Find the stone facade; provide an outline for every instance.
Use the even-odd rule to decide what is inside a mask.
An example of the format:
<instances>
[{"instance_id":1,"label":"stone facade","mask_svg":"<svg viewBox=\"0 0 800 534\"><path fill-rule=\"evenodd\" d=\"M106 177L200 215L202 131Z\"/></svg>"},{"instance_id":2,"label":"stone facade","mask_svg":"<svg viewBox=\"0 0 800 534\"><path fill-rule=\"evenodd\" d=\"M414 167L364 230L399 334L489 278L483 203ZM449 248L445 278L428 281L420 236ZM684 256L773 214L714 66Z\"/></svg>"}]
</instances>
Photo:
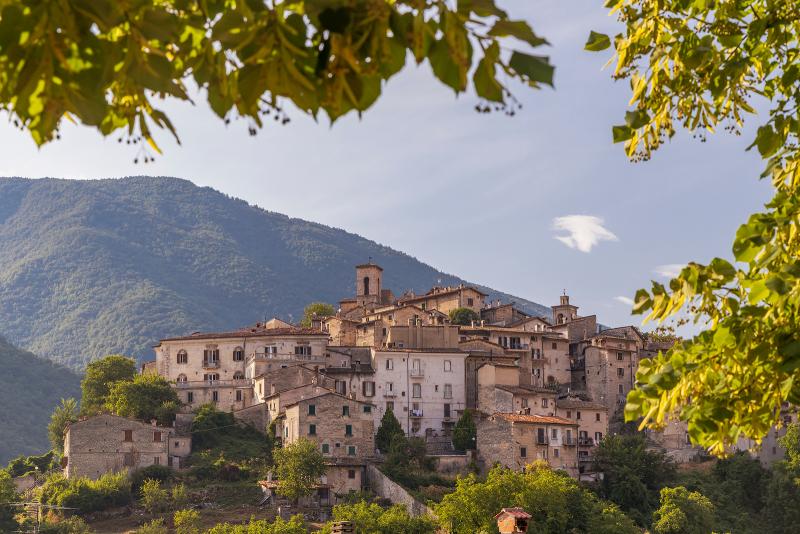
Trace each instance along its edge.
<instances>
[{"instance_id":1,"label":"stone facade","mask_svg":"<svg viewBox=\"0 0 800 534\"><path fill-rule=\"evenodd\" d=\"M172 428L167 428L113 415L103 414L72 423L67 429L64 446L65 470L65 477L87 477L96 479L108 472L131 471L152 465L161 465L179 468L181 459L189 455L191 451L191 436L178 436Z\"/></svg>"}]
</instances>

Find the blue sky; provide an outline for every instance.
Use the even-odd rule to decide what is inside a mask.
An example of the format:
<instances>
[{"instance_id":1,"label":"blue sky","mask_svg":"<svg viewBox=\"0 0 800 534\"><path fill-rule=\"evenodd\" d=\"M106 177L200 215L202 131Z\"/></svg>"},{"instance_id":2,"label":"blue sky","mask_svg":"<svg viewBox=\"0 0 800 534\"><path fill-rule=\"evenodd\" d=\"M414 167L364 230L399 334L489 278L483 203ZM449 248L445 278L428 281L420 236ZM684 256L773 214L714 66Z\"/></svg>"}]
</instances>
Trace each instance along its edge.
<instances>
[{"instance_id":1,"label":"blue sky","mask_svg":"<svg viewBox=\"0 0 800 534\"><path fill-rule=\"evenodd\" d=\"M179 176L272 210L346 229L408 253L447 272L549 305L566 288L583 313L596 313L604 324L638 323L621 297L629 297L652 279L664 279L662 267L729 254L735 228L769 199L769 186L757 179L763 165L755 152L744 152L752 137L752 126L740 137L719 134L702 143L681 132L648 163L629 164L620 145L611 144L610 126L621 122L629 96L626 82L613 82L604 65L610 55L582 51L589 30L620 31L598 1L499 0L514 17L526 19L553 44L546 52L557 66L554 90L533 91L518 86L514 92L525 107L514 117L474 112L475 98L468 94L455 98L452 92L433 80L429 67L410 65L386 87L382 99L360 120L353 115L330 127L291 112L292 122L285 126L269 125L255 137L248 136L245 122L222 123L203 105L167 104L184 144L179 148L162 136L165 154L149 165L133 165L134 151L89 130L65 127L60 141L38 150L26 134L9 127L0 128L3 151L0 176L99 178L144 174Z\"/></svg>"}]
</instances>

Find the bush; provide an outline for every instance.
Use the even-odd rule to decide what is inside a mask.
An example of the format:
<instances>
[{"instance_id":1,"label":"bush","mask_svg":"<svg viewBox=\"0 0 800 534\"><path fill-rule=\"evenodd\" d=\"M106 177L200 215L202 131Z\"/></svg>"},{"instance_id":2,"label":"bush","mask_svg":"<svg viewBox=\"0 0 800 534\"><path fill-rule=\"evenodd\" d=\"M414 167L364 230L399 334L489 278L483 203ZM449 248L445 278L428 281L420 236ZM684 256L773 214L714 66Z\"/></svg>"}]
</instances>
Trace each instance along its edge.
<instances>
[{"instance_id":1,"label":"bush","mask_svg":"<svg viewBox=\"0 0 800 534\"><path fill-rule=\"evenodd\" d=\"M200 515L196 510L186 509L188 510L179 510L174 513L173 520L176 534L200 534L201 530Z\"/></svg>"},{"instance_id":2,"label":"bush","mask_svg":"<svg viewBox=\"0 0 800 534\"><path fill-rule=\"evenodd\" d=\"M185 507L188 503L188 495L184 484L180 483L172 487L171 491L170 500L173 509L180 509Z\"/></svg>"},{"instance_id":3,"label":"bush","mask_svg":"<svg viewBox=\"0 0 800 534\"><path fill-rule=\"evenodd\" d=\"M54 450L39 456L20 456L12 460L8 465L6 470L12 478L20 477L35 473L44 474L52 470L59 468L59 463Z\"/></svg>"},{"instance_id":4,"label":"bush","mask_svg":"<svg viewBox=\"0 0 800 534\"><path fill-rule=\"evenodd\" d=\"M284 521L279 516L273 523L263 520L258 520L251 518L249 524L243 525L238 525L224 524L218 525L208 530L206 534L305 534L308 532L304 525L303 516L298 514L294 516L288 521Z\"/></svg>"},{"instance_id":5,"label":"bush","mask_svg":"<svg viewBox=\"0 0 800 534\"><path fill-rule=\"evenodd\" d=\"M48 517L46 521L42 524L39 531L43 534L92 534L93 532L90 527L86 524L84 520L76 516L66 518L58 518Z\"/></svg>"},{"instance_id":6,"label":"bush","mask_svg":"<svg viewBox=\"0 0 800 534\"><path fill-rule=\"evenodd\" d=\"M476 425L473 419L471 410L465 410L455 425L452 436L452 442L455 449L461 451L475 449L477 432Z\"/></svg>"},{"instance_id":7,"label":"bush","mask_svg":"<svg viewBox=\"0 0 800 534\"><path fill-rule=\"evenodd\" d=\"M336 505L333 510L333 520L327 523L321 530L321 534L331 534L334 521L349 521L353 523L355 532L375 534L426 534L436 531L436 526L432 519L425 516L411 517L403 505L395 505L385 509L376 504L369 504L365 502L350 505Z\"/></svg>"},{"instance_id":8,"label":"bush","mask_svg":"<svg viewBox=\"0 0 800 534\"><path fill-rule=\"evenodd\" d=\"M104 510L113 507L129 504L131 499L131 484L125 472L119 473L107 473L95 481L85 478L75 478L67 479L60 473L55 473L49 476L39 491L43 503L47 504L74 508L81 514Z\"/></svg>"},{"instance_id":9,"label":"bush","mask_svg":"<svg viewBox=\"0 0 800 534\"><path fill-rule=\"evenodd\" d=\"M152 465L136 470L130 474L130 477L133 493L139 493L145 480L156 480L163 483L172 480L174 477L174 472L171 468L161 465Z\"/></svg>"},{"instance_id":10,"label":"bush","mask_svg":"<svg viewBox=\"0 0 800 534\"><path fill-rule=\"evenodd\" d=\"M160 481L149 479L144 481L140 491L140 502L147 512L152 514L166 510L169 504L167 491L162 488Z\"/></svg>"},{"instance_id":11,"label":"bush","mask_svg":"<svg viewBox=\"0 0 800 534\"><path fill-rule=\"evenodd\" d=\"M136 530L134 534L168 534L168 528L164 524L163 519L155 519L143 525Z\"/></svg>"}]
</instances>

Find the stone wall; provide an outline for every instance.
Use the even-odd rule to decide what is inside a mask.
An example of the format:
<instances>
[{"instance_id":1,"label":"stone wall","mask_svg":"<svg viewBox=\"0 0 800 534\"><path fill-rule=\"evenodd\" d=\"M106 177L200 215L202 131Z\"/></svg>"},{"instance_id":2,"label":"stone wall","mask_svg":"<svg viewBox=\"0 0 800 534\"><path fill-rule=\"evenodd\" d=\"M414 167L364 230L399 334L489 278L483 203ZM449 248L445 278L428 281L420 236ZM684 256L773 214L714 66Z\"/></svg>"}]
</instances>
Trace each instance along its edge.
<instances>
[{"instance_id":1,"label":"stone wall","mask_svg":"<svg viewBox=\"0 0 800 534\"><path fill-rule=\"evenodd\" d=\"M431 509L424 504L418 501L412 496L401 486L390 479L385 475L374 465L371 464L367 466L367 479L370 489L377 495L391 501L392 503L404 505L411 516L434 515Z\"/></svg>"},{"instance_id":2,"label":"stone wall","mask_svg":"<svg viewBox=\"0 0 800 534\"><path fill-rule=\"evenodd\" d=\"M242 422L252 427L263 434L266 433L268 419L266 407L266 403L261 403L233 412L234 417L236 421Z\"/></svg>"}]
</instances>

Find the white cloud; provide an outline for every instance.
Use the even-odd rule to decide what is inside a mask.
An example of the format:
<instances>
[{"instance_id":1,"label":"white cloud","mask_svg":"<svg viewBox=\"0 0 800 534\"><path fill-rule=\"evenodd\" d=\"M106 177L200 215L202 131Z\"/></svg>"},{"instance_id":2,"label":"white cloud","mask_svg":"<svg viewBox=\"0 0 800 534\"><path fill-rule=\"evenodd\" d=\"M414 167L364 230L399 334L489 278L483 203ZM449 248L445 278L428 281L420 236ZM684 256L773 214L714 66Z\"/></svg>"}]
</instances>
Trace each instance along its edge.
<instances>
[{"instance_id":1,"label":"white cloud","mask_svg":"<svg viewBox=\"0 0 800 534\"><path fill-rule=\"evenodd\" d=\"M664 264L656 267L653 271L656 274L664 278L674 278L678 276L680 272L687 264Z\"/></svg>"},{"instance_id":2,"label":"white cloud","mask_svg":"<svg viewBox=\"0 0 800 534\"><path fill-rule=\"evenodd\" d=\"M623 296L617 296L613 299L619 302L628 306L633 306L634 302L631 298Z\"/></svg>"},{"instance_id":3,"label":"white cloud","mask_svg":"<svg viewBox=\"0 0 800 534\"><path fill-rule=\"evenodd\" d=\"M596 245L601 241L618 241L617 236L603 226L603 219L595 216L585 215L570 215L553 218L553 230L566 232L569 235L556 235L555 238L571 248L587 253Z\"/></svg>"}]
</instances>

